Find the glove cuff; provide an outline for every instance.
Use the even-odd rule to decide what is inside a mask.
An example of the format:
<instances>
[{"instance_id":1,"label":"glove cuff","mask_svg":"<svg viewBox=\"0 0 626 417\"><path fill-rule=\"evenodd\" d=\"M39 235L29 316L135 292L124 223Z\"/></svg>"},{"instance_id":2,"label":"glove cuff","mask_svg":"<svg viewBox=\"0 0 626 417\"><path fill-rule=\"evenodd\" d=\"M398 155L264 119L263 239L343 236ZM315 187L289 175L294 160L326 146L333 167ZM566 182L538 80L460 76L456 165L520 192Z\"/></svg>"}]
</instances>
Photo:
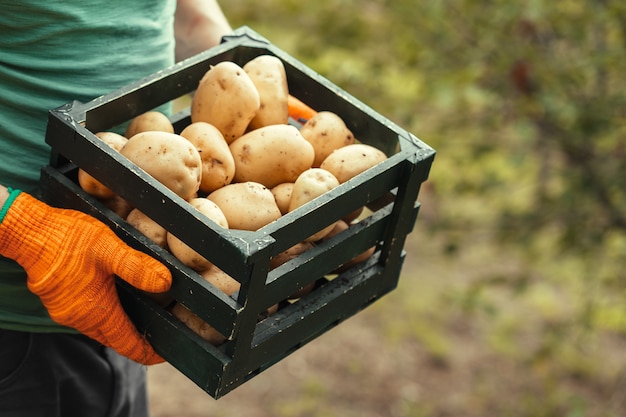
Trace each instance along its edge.
<instances>
[{"instance_id":1,"label":"glove cuff","mask_svg":"<svg viewBox=\"0 0 626 417\"><path fill-rule=\"evenodd\" d=\"M5 217L9 209L15 200L19 195L21 192L21 190L17 189L8 188L9 194L4 204L0 210L0 224L1 224Z\"/></svg>"},{"instance_id":2,"label":"glove cuff","mask_svg":"<svg viewBox=\"0 0 626 417\"><path fill-rule=\"evenodd\" d=\"M45 223L47 205L27 193L12 190L2 210L6 210L0 226L0 255L14 260L25 269L41 257L41 249L47 247Z\"/></svg>"}]
</instances>

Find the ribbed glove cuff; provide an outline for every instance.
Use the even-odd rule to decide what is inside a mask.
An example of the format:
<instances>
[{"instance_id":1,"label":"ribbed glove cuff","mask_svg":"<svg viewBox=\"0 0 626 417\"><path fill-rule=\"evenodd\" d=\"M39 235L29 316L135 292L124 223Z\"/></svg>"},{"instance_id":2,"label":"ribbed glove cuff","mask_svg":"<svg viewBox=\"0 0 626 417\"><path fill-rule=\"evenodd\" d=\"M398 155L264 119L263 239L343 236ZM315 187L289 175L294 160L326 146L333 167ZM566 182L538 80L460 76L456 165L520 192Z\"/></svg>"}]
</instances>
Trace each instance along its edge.
<instances>
[{"instance_id":1,"label":"ribbed glove cuff","mask_svg":"<svg viewBox=\"0 0 626 417\"><path fill-rule=\"evenodd\" d=\"M9 196L4 204L0 210L0 224L1 224L5 217L9 209L15 200L19 195L22 191L17 189L8 188L9 194Z\"/></svg>"}]
</instances>

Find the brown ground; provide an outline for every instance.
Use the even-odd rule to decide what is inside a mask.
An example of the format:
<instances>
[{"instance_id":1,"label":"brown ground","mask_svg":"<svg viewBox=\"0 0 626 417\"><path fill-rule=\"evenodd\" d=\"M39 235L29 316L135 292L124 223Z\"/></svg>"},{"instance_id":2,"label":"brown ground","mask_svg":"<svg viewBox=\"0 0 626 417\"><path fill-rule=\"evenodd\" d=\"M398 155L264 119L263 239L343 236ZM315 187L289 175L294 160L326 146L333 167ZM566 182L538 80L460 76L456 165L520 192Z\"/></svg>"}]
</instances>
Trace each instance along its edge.
<instances>
[{"instance_id":1,"label":"brown ground","mask_svg":"<svg viewBox=\"0 0 626 417\"><path fill-rule=\"evenodd\" d=\"M225 417L314 416L369 417L409 415L404 412L414 407L424 395L431 395L428 385L437 384L436 374L447 374L450 370L430 358L414 340L403 341L385 336L384 323L378 322L380 313L385 313L385 306L393 303L395 295L401 291L396 290L378 302L302 348L242 386L216 401L167 363L149 368L150 397L153 417L187 417L214 416ZM415 256L405 261L404 274L409 276L419 261ZM455 400L452 395L448 400L453 404ZM407 320L406 316L397 320Z\"/></svg>"}]
</instances>

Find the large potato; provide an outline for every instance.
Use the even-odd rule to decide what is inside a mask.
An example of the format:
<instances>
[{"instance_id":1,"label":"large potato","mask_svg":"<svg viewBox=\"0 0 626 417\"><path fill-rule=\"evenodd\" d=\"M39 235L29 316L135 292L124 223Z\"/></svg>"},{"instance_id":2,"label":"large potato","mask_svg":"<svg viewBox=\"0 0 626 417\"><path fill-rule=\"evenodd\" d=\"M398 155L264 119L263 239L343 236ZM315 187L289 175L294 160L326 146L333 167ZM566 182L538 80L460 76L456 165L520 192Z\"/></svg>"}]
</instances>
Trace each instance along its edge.
<instances>
[{"instance_id":1,"label":"large potato","mask_svg":"<svg viewBox=\"0 0 626 417\"><path fill-rule=\"evenodd\" d=\"M170 133L174 133L174 128L170 120L165 114L158 111L148 111L133 118L127 127L124 136L129 138L141 132L148 131L162 131Z\"/></svg>"},{"instance_id":2,"label":"large potato","mask_svg":"<svg viewBox=\"0 0 626 417\"><path fill-rule=\"evenodd\" d=\"M242 183L232 183L217 190L208 195L207 198L216 203L220 208L224 214L231 229L247 230L254 231L279 218L281 214L273 195L269 189L261 184L253 182L244 182Z\"/></svg>"},{"instance_id":3,"label":"large potato","mask_svg":"<svg viewBox=\"0 0 626 417\"><path fill-rule=\"evenodd\" d=\"M167 244L172 254L184 264L197 271L201 271L210 268L212 263L173 234L168 232L167 235ZM229 224L222 210L213 202L205 198L199 197L190 200L189 203L193 207L223 228L228 228Z\"/></svg>"},{"instance_id":4,"label":"large potato","mask_svg":"<svg viewBox=\"0 0 626 417\"><path fill-rule=\"evenodd\" d=\"M228 145L221 132L214 126L205 122L196 122L187 126L180 134L191 142L196 148L200 154L202 161L202 177L199 189L207 194L214 190L232 182L235 171L235 162Z\"/></svg>"},{"instance_id":5,"label":"large potato","mask_svg":"<svg viewBox=\"0 0 626 417\"><path fill-rule=\"evenodd\" d=\"M120 152L122 154L179 196L187 200L194 197L199 189L202 173L202 161L199 153L190 141L177 134L157 131L140 132L129 139Z\"/></svg>"},{"instance_id":6,"label":"large potato","mask_svg":"<svg viewBox=\"0 0 626 417\"><path fill-rule=\"evenodd\" d=\"M338 179L340 183L344 183L355 176L380 163L388 158L381 150L369 145L360 143L344 146L333 151L322 163L319 167L332 173Z\"/></svg>"},{"instance_id":7,"label":"large potato","mask_svg":"<svg viewBox=\"0 0 626 417\"><path fill-rule=\"evenodd\" d=\"M352 144L356 141L353 133L348 129L344 122L337 114L327 111L321 111L314 116L305 123L300 130L303 137L312 144L315 150L315 158L313 166L318 168L325 158L336 149Z\"/></svg>"},{"instance_id":8,"label":"large potato","mask_svg":"<svg viewBox=\"0 0 626 417\"><path fill-rule=\"evenodd\" d=\"M260 98L260 107L253 119L250 121L249 129L256 129L264 126L276 124L287 124L289 116L288 101L288 87L286 73L283 63L279 58L271 55L262 55L253 59L244 65L243 68L248 74L256 87Z\"/></svg>"},{"instance_id":9,"label":"large potato","mask_svg":"<svg viewBox=\"0 0 626 417\"><path fill-rule=\"evenodd\" d=\"M314 158L314 150L312 145L302 136L297 128L291 125L281 124L267 126L248 132L230 144L230 149L235 161L235 182L242 182L251 181L260 183L270 188L285 182L292 182L305 170L311 168Z\"/></svg>"},{"instance_id":10,"label":"large potato","mask_svg":"<svg viewBox=\"0 0 626 417\"><path fill-rule=\"evenodd\" d=\"M109 199L115 196L114 192L81 168L78 169L78 182L82 189L89 194L101 199ZM113 132L103 131L95 134L102 142L119 152L126 143L127 142L127 138L119 134Z\"/></svg>"},{"instance_id":11,"label":"large potato","mask_svg":"<svg viewBox=\"0 0 626 417\"><path fill-rule=\"evenodd\" d=\"M290 212L322 195L341 184L333 174L321 168L312 168L303 172L296 180L293 186L289 207ZM304 240L311 242L319 240L331 231L334 227L335 223L331 223L330 225L317 232L313 235Z\"/></svg>"},{"instance_id":12,"label":"large potato","mask_svg":"<svg viewBox=\"0 0 626 417\"><path fill-rule=\"evenodd\" d=\"M191 122L197 122L201 121L209 123L217 127L224 136L225 140L230 143L244 133L260 106L260 99L259 94L254 84L246 72L236 63L229 61L223 61L211 67L202 78L194 95L191 106Z\"/></svg>"}]
</instances>

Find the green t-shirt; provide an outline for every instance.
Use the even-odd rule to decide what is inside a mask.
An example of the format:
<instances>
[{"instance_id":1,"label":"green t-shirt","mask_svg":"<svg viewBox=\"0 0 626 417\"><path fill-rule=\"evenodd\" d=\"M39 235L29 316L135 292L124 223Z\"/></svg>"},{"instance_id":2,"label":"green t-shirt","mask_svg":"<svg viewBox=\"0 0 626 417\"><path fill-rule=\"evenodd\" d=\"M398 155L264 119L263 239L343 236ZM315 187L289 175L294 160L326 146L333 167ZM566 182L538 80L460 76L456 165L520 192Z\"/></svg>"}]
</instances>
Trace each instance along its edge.
<instances>
[{"instance_id":1,"label":"green t-shirt","mask_svg":"<svg viewBox=\"0 0 626 417\"><path fill-rule=\"evenodd\" d=\"M16 2L0 0L0 115L0 184L36 194L41 167L49 161L49 149L44 140L48 110L75 100L85 102L112 91L173 64L174 56L173 19L175 0L112 0L108 1L82 0L68 0L57 2L30 0ZM15 263L0 257L0 327L19 330L42 331L67 331L51 321L38 298L27 290L25 272Z\"/></svg>"}]
</instances>

